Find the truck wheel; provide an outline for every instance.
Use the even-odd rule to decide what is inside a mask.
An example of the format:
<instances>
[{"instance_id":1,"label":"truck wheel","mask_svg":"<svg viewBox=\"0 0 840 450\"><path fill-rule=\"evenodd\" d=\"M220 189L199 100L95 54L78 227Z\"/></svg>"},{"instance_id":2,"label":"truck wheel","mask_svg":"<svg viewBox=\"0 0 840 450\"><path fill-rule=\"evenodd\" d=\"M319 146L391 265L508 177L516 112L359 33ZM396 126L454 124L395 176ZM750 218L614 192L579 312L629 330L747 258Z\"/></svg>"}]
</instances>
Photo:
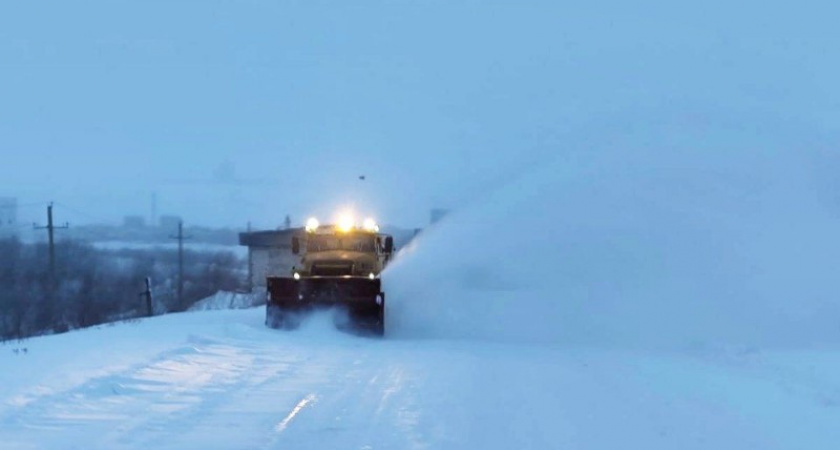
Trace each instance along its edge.
<instances>
[{"instance_id":1,"label":"truck wheel","mask_svg":"<svg viewBox=\"0 0 840 450\"><path fill-rule=\"evenodd\" d=\"M266 311L266 319L265 323L269 328L280 329L296 329L300 323L298 315L275 305L268 304Z\"/></svg>"}]
</instances>

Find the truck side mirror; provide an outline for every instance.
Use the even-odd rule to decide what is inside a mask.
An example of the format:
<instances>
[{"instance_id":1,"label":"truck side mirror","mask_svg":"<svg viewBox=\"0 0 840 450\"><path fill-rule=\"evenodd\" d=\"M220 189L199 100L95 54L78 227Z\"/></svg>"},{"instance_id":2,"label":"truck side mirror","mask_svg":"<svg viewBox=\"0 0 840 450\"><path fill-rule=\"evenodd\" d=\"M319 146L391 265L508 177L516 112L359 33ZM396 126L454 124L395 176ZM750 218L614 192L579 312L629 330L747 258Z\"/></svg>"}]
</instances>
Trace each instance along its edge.
<instances>
[{"instance_id":1,"label":"truck side mirror","mask_svg":"<svg viewBox=\"0 0 840 450\"><path fill-rule=\"evenodd\" d=\"M384 252L387 253L392 253L394 248L393 247L393 239L390 235L385 238L384 245Z\"/></svg>"},{"instance_id":2,"label":"truck side mirror","mask_svg":"<svg viewBox=\"0 0 840 450\"><path fill-rule=\"evenodd\" d=\"M292 243L291 241L292 249L292 253L296 255L300 253L300 242L299 238L295 236L296 237L292 237Z\"/></svg>"}]
</instances>

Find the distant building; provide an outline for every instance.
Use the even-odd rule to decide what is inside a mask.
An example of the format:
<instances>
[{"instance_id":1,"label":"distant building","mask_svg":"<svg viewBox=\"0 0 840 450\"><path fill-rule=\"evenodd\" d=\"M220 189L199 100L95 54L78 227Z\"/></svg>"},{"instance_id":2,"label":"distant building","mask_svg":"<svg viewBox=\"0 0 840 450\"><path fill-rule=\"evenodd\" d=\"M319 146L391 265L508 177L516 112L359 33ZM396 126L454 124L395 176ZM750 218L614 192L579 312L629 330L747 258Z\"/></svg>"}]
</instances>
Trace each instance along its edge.
<instances>
[{"instance_id":1,"label":"distant building","mask_svg":"<svg viewBox=\"0 0 840 450\"><path fill-rule=\"evenodd\" d=\"M293 268L299 261L299 256L292 253L291 244L293 236L305 237L305 232L303 228L292 228L288 229L264 231L248 232L239 234L239 244L248 247L249 255L249 282L252 289L256 288L264 290L266 286L266 278L270 276L290 276Z\"/></svg>"},{"instance_id":2,"label":"distant building","mask_svg":"<svg viewBox=\"0 0 840 450\"><path fill-rule=\"evenodd\" d=\"M430 224L435 224L446 216L450 211L447 209L437 208L433 208L430 213Z\"/></svg>"},{"instance_id":3,"label":"distant building","mask_svg":"<svg viewBox=\"0 0 840 450\"><path fill-rule=\"evenodd\" d=\"M123 226L126 228L138 229L139 228L144 228L146 224L144 217L135 215L130 216L125 216L123 220Z\"/></svg>"},{"instance_id":4,"label":"distant building","mask_svg":"<svg viewBox=\"0 0 840 450\"><path fill-rule=\"evenodd\" d=\"M160 228L167 230L177 230L178 226L182 222L182 218L180 216L168 215L162 215L159 220L159 224Z\"/></svg>"},{"instance_id":5,"label":"distant building","mask_svg":"<svg viewBox=\"0 0 840 450\"><path fill-rule=\"evenodd\" d=\"M16 198L6 197L0 197L0 236L5 237L15 235L17 234L17 210L18 206Z\"/></svg>"}]
</instances>

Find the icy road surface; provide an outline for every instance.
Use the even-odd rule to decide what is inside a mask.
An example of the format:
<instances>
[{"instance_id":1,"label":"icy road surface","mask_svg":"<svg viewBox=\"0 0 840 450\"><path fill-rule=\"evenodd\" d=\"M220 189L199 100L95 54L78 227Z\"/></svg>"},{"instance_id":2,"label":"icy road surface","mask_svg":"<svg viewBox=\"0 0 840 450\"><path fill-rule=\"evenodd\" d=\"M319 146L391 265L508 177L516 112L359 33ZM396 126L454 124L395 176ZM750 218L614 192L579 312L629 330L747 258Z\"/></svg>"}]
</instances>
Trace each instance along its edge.
<instances>
[{"instance_id":1,"label":"icy road surface","mask_svg":"<svg viewBox=\"0 0 840 450\"><path fill-rule=\"evenodd\" d=\"M5 344L2 348L0 382L0 449L279 449L283 448L364 449L472 448L665 449L831 449L840 439L840 352L772 352L700 349L682 354L655 354L463 340L382 340L353 337L334 331L325 317L317 317L304 328L292 333L263 328L263 309L187 313Z\"/></svg>"}]
</instances>

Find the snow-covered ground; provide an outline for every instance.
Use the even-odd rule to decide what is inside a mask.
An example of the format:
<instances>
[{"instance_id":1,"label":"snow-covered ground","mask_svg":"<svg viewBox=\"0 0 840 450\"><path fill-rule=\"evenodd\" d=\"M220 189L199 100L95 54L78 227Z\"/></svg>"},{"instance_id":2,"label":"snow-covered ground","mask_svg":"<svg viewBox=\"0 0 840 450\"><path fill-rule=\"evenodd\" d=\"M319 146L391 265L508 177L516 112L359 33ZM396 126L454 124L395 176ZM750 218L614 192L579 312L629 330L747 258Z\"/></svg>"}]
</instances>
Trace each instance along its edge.
<instances>
[{"instance_id":1,"label":"snow-covered ground","mask_svg":"<svg viewBox=\"0 0 840 450\"><path fill-rule=\"evenodd\" d=\"M368 339L335 332L326 315L316 316L300 330L291 333L264 328L262 308L245 310L184 313L7 344L0 353L0 447L7 449L125 449L435 448L714 449L832 449L840 439L840 350L768 351L703 347L680 353L598 349L563 345L495 343L471 340Z\"/></svg>"},{"instance_id":2,"label":"snow-covered ground","mask_svg":"<svg viewBox=\"0 0 840 450\"><path fill-rule=\"evenodd\" d=\"M178 245L176 242L164 243L144 243L121 241L99 241L93 243L94 247L105 250L121 250L125 249L136 250L159 250L174 251L178 249ZM235 245L228 245L204 243L187 243L183 246L186 250L193 251L210 253L223 252L231 253L241 258L247 257L247 247Z\"/></svg>"}]
</instances>

